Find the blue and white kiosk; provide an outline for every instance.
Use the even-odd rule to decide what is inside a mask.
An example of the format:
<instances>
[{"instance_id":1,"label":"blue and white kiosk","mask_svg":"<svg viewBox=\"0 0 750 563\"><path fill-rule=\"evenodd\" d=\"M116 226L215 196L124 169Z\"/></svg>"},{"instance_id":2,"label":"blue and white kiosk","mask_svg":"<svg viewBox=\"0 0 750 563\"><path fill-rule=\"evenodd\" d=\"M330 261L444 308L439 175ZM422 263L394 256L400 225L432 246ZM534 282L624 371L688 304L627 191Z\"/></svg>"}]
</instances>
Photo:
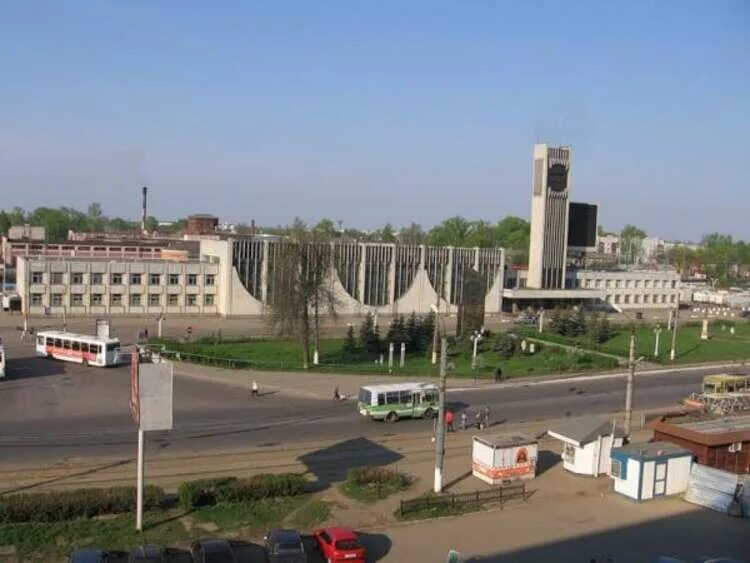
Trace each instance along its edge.
<instances>
[{"instance_id":1,"label":"blue and white kiosk","mask_svg":"<svg viewBox=\"0 0 750 563\"><path fill-rule=\"evenodd\" d=\"M610 474L614 481L614 491L637 501L649 500L661 496L680 494L686 491L693 457L693 453L688 450L667 442L649 442L651 443L633 444L613 449L610 454L611 463Z\"/></svg>"}]
</instances>

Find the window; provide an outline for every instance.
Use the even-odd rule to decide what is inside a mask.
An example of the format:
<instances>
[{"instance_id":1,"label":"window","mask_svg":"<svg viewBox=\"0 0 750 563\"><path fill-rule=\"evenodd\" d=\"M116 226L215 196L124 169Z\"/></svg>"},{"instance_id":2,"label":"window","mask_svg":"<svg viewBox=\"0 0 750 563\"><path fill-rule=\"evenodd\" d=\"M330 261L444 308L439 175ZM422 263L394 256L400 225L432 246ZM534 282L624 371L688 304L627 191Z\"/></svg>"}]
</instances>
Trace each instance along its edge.
<instances>
[{"instance_id":1,"label":"window","mask_svg":"<svg viewBox=\"0 0 750 563\"><path fill-rule=\"evenodd\" d=\"M103 298L102 294L97 293L91 295L91 305L102 305L103 299Z\"/></svg>"},{"instance_id":2,"label":"window","mask_svg":"<svg viewBox=\"0 0 750 563\"><path fill-rule=\"evenodd\" d=\"M625 467L621 461L622 460L612 459L611 464L610 473L612 477L619 479L626 479L626 474Z\"/></svg>"},{"instance_id":3,"label":"window","mask_svg":"<svg viewBox=\"0 0 750 563\"><path fill-rule=\"evenodd\" d=\"M71 348L71 341L66 339L62 341L63 347L63 349L70 350Z\"/></svg>"},{"instance_id":4,"label":"window","mask_svg":"<svg viewBox=\"0 0 750 563\"><path fill-rule=\"evenodd\" d=\"M160 282L161 278L160 274L150 274L150 278L149 279L150 285L160 285Z\"/></svg>"},{"instance_id":5,"label":"window","mask_svg":"<svg viewBox=\"0 0 750 563\"><path fill-rule=\"evenodd\" d=\"M670 303L675 303L675 296L673 293L670 297Z\"/></svg>"},{"instance_id":6,"label":"window","mask_svg":"<svg viewBox=\"0 0 750 563\"><path fill-rule=\"evenodd\" d=\"M121 306L122 304L122 294L118 293L115 293L111 295L110 300L110 304L116 306Z\"/></svg>"},{"instance_id":7,"label":"window","mask_svg":"<svg viewBox=\"0 0 750 563\"><path fill-rule=\"evenodd\" d=\"M77 341L72 341L72 350L75 351L80 351L80 343Z\"/></svg>"},{"instance_id":8,"label":"window","mask_svg":"<svg viewBox=\"0 0 750 563\"><path fill-rule=\"evenodd\" d=\"M62 340L60 339L55 339L54 342L54 347L57 348L61 348L63 347Z\"/></svg>"},{"instance_id":9,"label":"window","mask_svg":"<svg viewBox=\"0 0 750 563\"><path fill-rule=\"evenodd\" d=\"M646 279L648 280L644 280L644 288L650 288L651 283L650 280Z\"/></svg>"},{"instance_id":10,"label":"window","mask_svg":"<svg viewBox=\"0 0 750 563\"><path fill-rule=\"evenodd\" d=\"M93 354L98 354L100 350L100 346L97 344L90 344L89 347L89 352Z\"/></svg>"},{"instance_id":11,"label":"window","mask_svg":"<svg viewBox=\"0 0 750 563\"><path fill-rule=\"evenodd\" d=\"M386 404L399 404L399 392L395 391L396 392L387 392L386 395Z\"/></svg>"},{"instance_id":12,"label":"window","mask_svg":"<svg viewBox=\"0 0 750 563\"><path fill-rule=\"evenodd\" d=\"M615 304L619 304L620 302L620 295L618 294L617 293L614 297L614 302Z\"/></svg>"},{"instance_id":13,"label":"window","mask_svg":"<svg viewBox=\"0 0 750 563\"><path fill-rule=\"evenodd\" d=\"M92 273L91 276L91 283L92 285L97 284L102 284L103 282L103 277L102 273Z\"/></svg>"},{"instance_id":14,"label":"window","mask_svg":"<svg viewBox=\"0 0 750 563\"><path fill-rule=\"evenodd\" d=\"M647 304L650 302L650 295L646 294L643 297L643 301L646 305ZM654 296L657 297L659 296Z\"/></svg>"},{"instance_id":15,"label":"window","mask_svg":"<svg viewBox=\"0 0 750 563\"><path fill-rule=\"evenodd\" d=\"M168 305L173 306L177 306L178 304L178 295L176 294L169 294L168 297Z\"/></svg>"},{"instance_id":16,"label":"window","mask_svg":"<svg viewBox=\"0 0 750 563\"><path fill-rule=\"evenodd\" d=\"M621 288L621 280L617 279L616 281L615 279L615 288L617 289Z\"/></svg>"},{"instance_id":17,"label":"window","mask_svg":"<svg viewBox=\"0 0 750 563\"><path fill-rule=\"evenodd\" d=\"M83 274L81 273L72 273L71 276L71 284L82 284L83 282Z\"/></svg>"},{"instance_id":18,"label":"window","mask_svg":"<svg viewBox=\"0 0 750 563\"><path fill-rule=\"evenodd\" d=\"M51 275L51 283L54 284L62 284L63 282L63 273L61 272L53 272Z\"/></svg>"},{"instance_id":19,"label":"window","mask_svg":"<svg viewBox=\"0 0 750 563\"><path fill-rule=\"evenodd\" d=\"M82 306L83 304L83 295L79 293L75 293L73 294L72 295L72 302L71 302L73 306Z\"/></svg>"},{"instance_id":20,"label":"window","mask_svg":"<svg viewBox=\"0 0 750 563\"><path fill-rule=\"evenodd\" d=\"M640 304L640 296L641 295L638 294L634 295L634 303L638 304L639 302Z\"/></svg>"},{"instance_id":21,"label":"window","mask_svg":"<svg viewBox=\"0 0 750 563\"><path fill-rule=\"evenodd\" d=\"M206 274L205 276L205 280L204 284L207 286L211 286L215 285L215 275L213 274Z\"/></svg>"},{"instance_id":22,"label":"window","mask_svg":"<svg viewBox=\"0 0 750 563\"><path fill-rule=\"evenodd\" d=\"M121 285L122 283L122 274L118 273L115 273L111 274L111 284L114 285Z\"/></svg>"},{"instance_id":23,"label":"window","mask_svg":"<svg viewBox=\"0 0 750 563\"><path fill-rule=\"evenodd\" d=\"M325 543L330 544L332 543L332 540L329 534L325 531L323 531L320 535L320 536L324 541Z\"/></svg>"},{"instance_id":24,"label":"window","mask_svg":"<svg viewBox=\"0 0 750 563\"><path fill-rule=\"evenodd\" d=\"M130 285L141 285L141 274L131 274L130 277Z\"/></svg>"},{"instance_id":25,"label":"window","mask_svg":"<svg viewBox=\"0 0 750 563\"><path fill-rule=\"evenodd\" d=\"M612 281L611 279L607 279L605 282L605 287L608 289L610 289L612 285Z\"/></svg>"},{"instance_id":26,"label":"window","mask_svg":"<svg viewBox=\"0 0 750 563\"><path fill-rule=\"evenodd\" d=\"M197 303L197 299L196 295L187 295L186 298L186 305L189 306L195 306Z\"/></svg>"},{"instance_id":27,"label":"window","mask_svg":"<svg viewBox=\"0 0 750 563\"><path fill-rule=\"evenodd\" d=\"M140 306L141 304L141 295L139 294L131 294L129 297L129 304L132 306Z\"/></svg>"},{"instance_id":28,"label":"window","mask_svg":"<svg viewBox=\"0 0 750 563\"><path fill-rule=\"evenodd\" d=\"M86 353L90 352L89 351L89 344L85 342L83 342L80 344L80 348L81 352Z\"/></svg>"},{"instance_id":29,"label":"window","mask_svg":"<svg viewBox=\"0 0 750 563\"><path fill-rule=\"evenodd\" d=\"M195 274L188 274L186 278L186 284L190 286L198 285L197 284L197 275Z\"/></svg>"},{"instance_id":30,"label":"window","mask_svg":"<svg viewBox=\"0 0 750 563\"><path fill-rule=\"evenodd\" d=\"M624 297L624 302L625 304L629 304L630 302L630 295L628 294L627 293Z\"/></svg>"},{"instance_id":31,"label":"window","mask_svg":"<svg viewBox=\"0 0 750 563\"><path fill-rule=\"evenodd\" d=\"M53 293L51 297L51 305L54 306L62 306L63 300L63 295L60 293Z\"/></svg>"},{"instance_id":32,"label":"window","mask_svg":"<svg viewBox=\"0 0 750 563\"><path fill-rule=\"evenodd\" d=\"M171 285L179 285L179 274L169 274L168 279L168 284Z\"/></svg>"},{"instance_id":33,"label":"window","mask_svg":"<svg viewBox=\"0 0 750 563\"><path fill-rule=\"evenodd\" d=\"M214 305L214 295L209 294L204 296L204 305L210 306Z\"/></svg>"},{"instance_id":34,"label":"window","mask_svg":"<svg viewBox=\"0 0 750 563\"><path fill-rule=\"evenodd\" d=\"M41 272L32 272L31 277L31 283L34 284L39 284L43 283L43 273Z\"/></svg>"},{"instance_id":35,"label":"window","mask_svg":"<svg viewBox=\"0 0 750 563\"><path fill-rule=\"evenodd\" d=\"M377 397L377 404L381 406L386 404L385 401L385 394L383 393L379 393Z\"/></svg>"},{"instance_id":36,"label":"window","mask_svg":"<svg viewBox=\"0 0 750 563\"><path fill-rule=\"evenodd\" d=\"M566 463L575 463L575 453L576 449L574 445L568 444L564 444L562 455L563 459Z\"/></svg>"},{"instance_id":37,"label":"window","mask_svg":"<svg viewBox=\"0 0 750 563\"><path fill-rule=\"evenodd\" d=\"M676 282L677 284L676 280L672 280L671 284L671 288L674 289L676 289Z\"/></svg>"},{"instance_id":38,"label":"window","mask_svg":"<svg viewBox=\"0 0 750 563\"><path fill-rule=\"evenodd\" d=\"M159 294L150 294L149 297L149 306L160 306L161 302Z\"/></svg>"},{"instance_id":39,"label":"window","mask_svg":"<svg viewBox=\"0 0 750 563\"><path fill-rule=\"evenodd\" d=\"M38 293L34 293L32 294L31 295L31 305L40 306L42 305L42 294Z\"/></svg>"}]
</instances>

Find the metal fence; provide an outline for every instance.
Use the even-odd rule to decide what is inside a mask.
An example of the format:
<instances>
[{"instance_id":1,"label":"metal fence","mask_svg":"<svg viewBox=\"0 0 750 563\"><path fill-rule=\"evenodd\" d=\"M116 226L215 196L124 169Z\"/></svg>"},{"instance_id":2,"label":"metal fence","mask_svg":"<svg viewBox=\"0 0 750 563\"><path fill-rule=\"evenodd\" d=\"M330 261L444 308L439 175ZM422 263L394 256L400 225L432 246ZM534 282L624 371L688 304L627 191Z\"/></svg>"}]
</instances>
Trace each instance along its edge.
<instances>
[{"instance_id":1,"label":"metal fence","mask_svg":"<svg viewBox=\"0 0 750 563\"><path fill-rule=\"evenodd\" d=\"M516 483L488 490L463 493L421 496L413 499L400 501L399 514L403 515L421 510L433 508L476 506L492 503L498 503L503 504L509 500L516 499L527 501L533 492L527 490L525 483Z\"/></svg>"}]
</instances>

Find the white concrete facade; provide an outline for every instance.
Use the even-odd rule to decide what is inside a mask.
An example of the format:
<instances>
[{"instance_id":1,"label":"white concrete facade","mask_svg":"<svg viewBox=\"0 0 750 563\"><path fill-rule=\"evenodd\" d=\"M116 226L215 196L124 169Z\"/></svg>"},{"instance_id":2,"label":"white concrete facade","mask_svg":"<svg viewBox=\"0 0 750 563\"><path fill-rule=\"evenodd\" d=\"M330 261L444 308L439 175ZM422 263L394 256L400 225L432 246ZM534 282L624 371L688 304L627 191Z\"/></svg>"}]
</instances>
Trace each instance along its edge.
<instances>
[{"instance_id":1,"label":"white concrete facade","mask_svg":"<svg viewBox=\"0 0 750 563\"><path fill-rule=\"evenodd\" d=\"M57 259L38 257L18 257L17 286L24 312L30 315L112 315L177 314L215 314L219 312L217 304L219 266L215 264L195 262L177 262L161 260L143 261L116 261L77 258Z\"/></svg>"},{"instance_id":2,"label":"white concrete facade","mask_svg":"<svg viewBox=\"0 0 750 563\"><path fill-rule=\"evenodd\" d=\"M680 275L674 270L617 270L613 271L583 270L577 270L571 282L574 287L584 289L603 290L604 294L604 299L608 304L617 306L624 309L660 309L677 307L679 302L680 286Z\"/></svg>"},{"instance_id":3,"label":"white concrete facade","mask_svg":"<svg viewBox=\"0 0 750 563\"><path fill-rule=\"evenodd\" d=\"M567 256L567 244L569 209L569 193L571 161L571 147L555 147L537 143L534 147L534 165L532 189L531 220L528 287L534 289L558 289L564 287Z\"/></svg>"}]
</instances>

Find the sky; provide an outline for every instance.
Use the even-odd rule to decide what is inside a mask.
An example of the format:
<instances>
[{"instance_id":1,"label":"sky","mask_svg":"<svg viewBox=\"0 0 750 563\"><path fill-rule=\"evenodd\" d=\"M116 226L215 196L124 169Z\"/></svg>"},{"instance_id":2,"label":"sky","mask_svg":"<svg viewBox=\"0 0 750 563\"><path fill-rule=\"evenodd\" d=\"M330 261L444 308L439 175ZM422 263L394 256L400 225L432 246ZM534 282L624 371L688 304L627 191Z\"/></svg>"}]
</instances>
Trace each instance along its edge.
<instances>
[{"instance_id":1,"label":"sky","mask_svg":"<svg viewBox=\"0 0 750 563\"><path fill-rule=\"evenodd\" d=\"M98 200L108 216L139 217L141 185L150 186L149 213L165 220L199 212L217 214L222 221L285 225L298 216L311 223L326 216L349 227L368 228L417 222L427 228L454 214L496 222L507 215L530 216L533 143L572 144L571 199L599 204L599 224L612 231L632 222L653 236L694 241L713 230L750 240L748 173L748 133L750 129L750 2L743 0L465 2L419 1L196 2L0 1L0 208L66 205L82 209Z\"/></svg>"}]
</instances>

